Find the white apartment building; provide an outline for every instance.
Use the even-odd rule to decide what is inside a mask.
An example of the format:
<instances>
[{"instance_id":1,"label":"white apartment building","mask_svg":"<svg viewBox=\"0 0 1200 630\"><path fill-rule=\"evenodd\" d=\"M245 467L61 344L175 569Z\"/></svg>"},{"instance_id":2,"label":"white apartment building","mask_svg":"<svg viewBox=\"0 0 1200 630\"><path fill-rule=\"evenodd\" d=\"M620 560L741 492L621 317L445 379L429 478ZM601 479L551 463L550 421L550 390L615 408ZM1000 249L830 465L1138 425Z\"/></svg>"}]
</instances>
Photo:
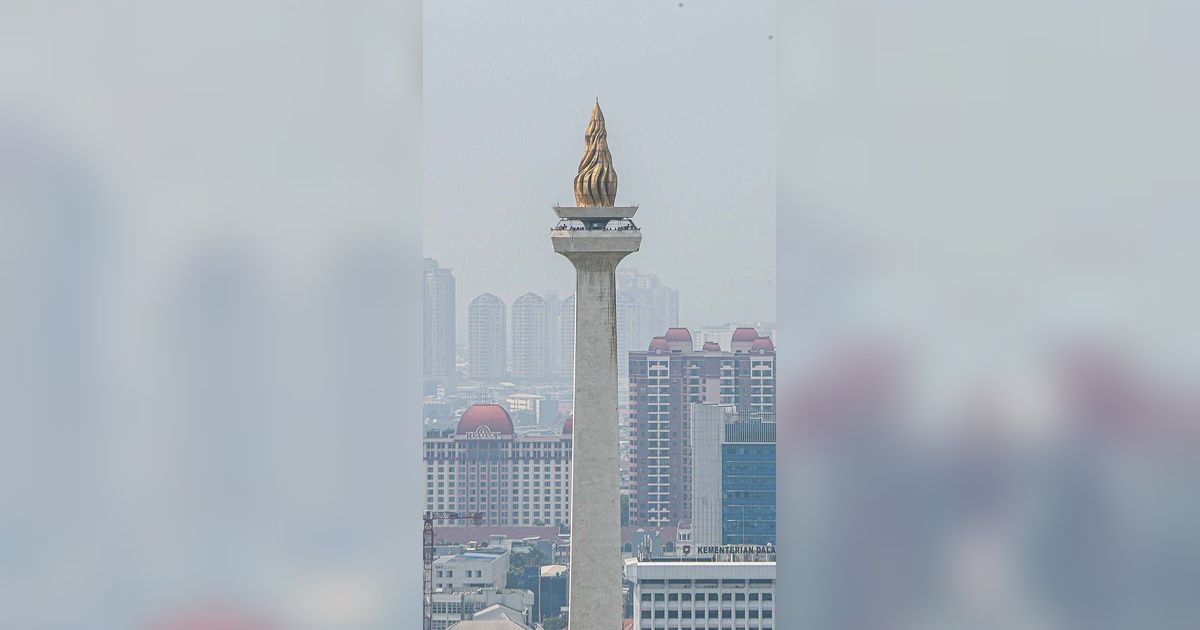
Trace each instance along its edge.
<instances>
[{"instance_id":1,"label":"white apartment building","mask_svg":"<svg viewBox=\"0 0 1200 630\"><path fill-rule=\"evenodd\" d=\"M472 590L486 588L504 589L507 585L507 575L510 565L511 554L507 551L490 551L476 550L437 558L433 566L433 586L435 590Z\"/></svg>"},{"instance_id":2,"label":"white apartment building","mask_svg":"<svg viewBox=\"0 0 1200 630\"><path fill-rule=\"evenodd\" d=\"M485 293L473 299L468 308L468 376L474 380L500 380L507 370L506 306L501 299L491 293Z\"/></svg>"},{"instance_id":3,"label":"white apartment building","mask_svg":"<svg viewBox=\"0 0 1200 630\"><path fill-rule=\"evenodd\" d=\"M628 559L625 563L625 579L633 583L633 623L637 630L773 630L778 627L775 617L775 594L776 562L669 561Z\"/></svg>"},{"instance_id":4,"label":"white apartment building","mask_svg":"<svg viewBox=\"0 0 1200 630\"><path fill-rule=\"evenodd\" d=\"M532 379L539 379L546 377L546 343L547 339L546 326L546 307L544 298L533 293L527 293L514 300L512 308L512 374L513 378Z\"/></svg>"}]
</instances>

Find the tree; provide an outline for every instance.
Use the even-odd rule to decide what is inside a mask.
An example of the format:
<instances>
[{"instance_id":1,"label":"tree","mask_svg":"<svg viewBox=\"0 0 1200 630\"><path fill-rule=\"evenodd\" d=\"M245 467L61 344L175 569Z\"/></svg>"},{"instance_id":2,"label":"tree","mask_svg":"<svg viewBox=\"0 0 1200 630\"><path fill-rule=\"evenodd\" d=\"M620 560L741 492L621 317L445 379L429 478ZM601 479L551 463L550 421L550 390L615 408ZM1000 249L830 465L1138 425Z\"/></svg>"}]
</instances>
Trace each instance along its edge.
<instances>
[{"instance_id":1,"label":"tree","mask_svg":"<svg viewBox=\"0 0 1200 630\"><path fill-rule=\"evenodd\" d=\"M540 567L546 564L547 560L544 554L536 548L531 547L528 551L520 553L511 553L509 573L510 578L515 577L520 575L527 566Z\"/></svg>"},{"instance_id":2,"label":"tree","mask_svg":"<svg viewBox=\"0 0 1200 630\"><path fill-rule=\"evenodd\" d=\"M543 620L542 624L545 630L565 630L567 623L567 619L562 616L557 616L555 617L548 617Z\"/></svg>"}]
</instances>

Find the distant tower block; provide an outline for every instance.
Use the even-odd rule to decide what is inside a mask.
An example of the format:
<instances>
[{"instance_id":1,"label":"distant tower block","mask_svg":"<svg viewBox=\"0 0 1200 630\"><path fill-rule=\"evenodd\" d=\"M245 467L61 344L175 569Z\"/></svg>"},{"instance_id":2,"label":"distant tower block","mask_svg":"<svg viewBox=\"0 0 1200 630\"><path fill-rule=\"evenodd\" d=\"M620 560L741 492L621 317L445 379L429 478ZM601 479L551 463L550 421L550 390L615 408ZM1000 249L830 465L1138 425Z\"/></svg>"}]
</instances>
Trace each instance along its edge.
<instances>
[{"instance_id":1,"label":"distant tower block","mask_svg":"<svg viewBox=\"0 0 1200 630\"><path fill-rule=\"evenodd\" d=\"M640 249L641 233L631 220L638 207L614 207L617 181L607 144L603 117L597 100L585 136L585 151L574 185L578 207L554 207L560 221L550 234L554 250L569 259L576 269L575 318L573 454L572 464L569 628L573 630L620 630L622 621L619 479L619 439L617 405L616 266L625 256Z\"/></svg>"}]
</instances>

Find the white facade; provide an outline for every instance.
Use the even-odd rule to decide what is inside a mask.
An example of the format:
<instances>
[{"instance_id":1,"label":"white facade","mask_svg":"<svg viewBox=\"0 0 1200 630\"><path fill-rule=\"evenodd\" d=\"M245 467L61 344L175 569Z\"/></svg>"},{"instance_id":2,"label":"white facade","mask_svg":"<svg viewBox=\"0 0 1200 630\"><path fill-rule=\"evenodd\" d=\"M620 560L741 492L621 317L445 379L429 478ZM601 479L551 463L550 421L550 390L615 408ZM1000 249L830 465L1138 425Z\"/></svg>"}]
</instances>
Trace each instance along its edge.
<instances>
[{"instance_id":1,"label":"white facade","mask_svg":"<svg viewBox=\"0 0 1200 630\"><path fill-rule=\"evenodd\" d=\"M751 401L750 412L757 414L774 414L776 410L775 356L768 357L765 356L751 359Z\"/></svg>"},{"instance_id":2,"label":"white facade","mask_svg":"<svg viewBox=\"0 0 1200 630\"><path fill-rule=\"evenodd\" d=\"M513 301L512 312L512 374L514 378L538 379L546 377L546 308L544 298L533 293L527 293Z\"/></svg>"},{"instance_id":3,"label":"white facade","mask_svg":"<svg viewBox=\"0 0 1200 630\"><path fill-rule=\"evenodd\" d=\"M527 590L486 588L473 591L445 592L433 592L432 610L433 630L444 630L461 621L471 620L476 613L496 604L501 605L521 613L528 624L530 620L534 601L533 593Z\"/></svg>"},{"instance_id":4,"label":"white facade","mask_svg":"<svg viewBox=\"0 0 1200 630\"><path fill-rule=\"evenodd\" d=\"M633 626L639 630L764 630L777 628L774 611L776 562L718 562L642 561L630 559L625 561L625 578L633 583Z\"/></svg>"},{"instance_id":5,"label":"white facade","mask_svg":"<svg viewBox=\"0 0 1200 630\"><path fill-rule=\"evenodd\" d=\"M480 430L467 435L427 436L424 441L426 472L426 510L435 511L484 512L483 526L547 526L570 523L571 461L571 435L553 436L523 436ZM438 523L438 527L463 525L457 522Z\"/></svg>"},{"instance_id":6,"label":"white facade","mask_svg":"<svg viewBox=\"0 0 1200 630\"><path fill-rule=\"evenodd\" d=\"M437 558L433 564L434 573L433 586L435 590L472 590L484 588L504 589L507 584L507 574L509 569L511 554L505 550L499 553L480 551L468 551L460 554Z\"/></svg>"},{"instance_id":7,"label":"white facade","mask_svg":"<svg viewBox=\"0 0 1200 630\"><path fill-rule=\"evenodd\" d=\"M646 505L647 516L646 523L653 527L664 527L671 524L670 514L671 474L673 465L682 468L682 462L672 462L669 451L670 421L669 405L671 394L668 357L656 357L647 361L646 399L649 410L644 425L648 446L644 461L645 471L638 483L638 495Z\"/></svg>"},{"instance_id":8,"label":"white facade","mask_svg":"<svg viewBox=\"0 0 1200 630\"><path fill-rule=\"evenodd\" d=\"M449 630L534 630L526 623L528 615L499 604L494 604L474 614L471 620L459 622L449 628ZM540 624L536 630L542 630Z\"/></svg>"},{"instance_id":9,"label":"white facade","mask_svg":"<svg viewBox=\"0 0 1200 630\"><path fill-rule=\"evenodd\" d=\"M473 299L468 309L468 374L472 380L497 380L503 377L506 372L507 364L506 306L501 299L489 293L485 293Z\"/></svg>"},{"instance_id":10,"label":"white facade","mask_svg":"<svg viewBox=\"0 0 1200 630\"><path fill-rule=\"evenodd\" d=\"M714 546L722 544L722 495L721 446L725 424L734 412L734 407L694 403L690 405L690 428L691 472L692 480L691 521L693 538L695 545Z\"/></svg>"}]
</instances>

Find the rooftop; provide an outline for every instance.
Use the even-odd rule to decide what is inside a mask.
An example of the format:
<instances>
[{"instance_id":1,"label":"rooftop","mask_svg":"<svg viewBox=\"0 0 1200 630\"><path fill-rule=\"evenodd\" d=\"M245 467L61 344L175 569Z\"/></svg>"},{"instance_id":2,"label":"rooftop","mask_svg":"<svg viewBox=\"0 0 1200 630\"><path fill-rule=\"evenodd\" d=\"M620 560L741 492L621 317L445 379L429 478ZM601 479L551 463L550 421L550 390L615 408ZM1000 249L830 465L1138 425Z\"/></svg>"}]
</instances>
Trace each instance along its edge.
<instances>
[{"instance_id":1,"label":"rooftop","mask_svg":"<svg viewBox=\"0 0 1200 630\"><path fill-rule=\"evenodd\" d=\"M471 620L460 621L448 627L448 630L530 630L530 626L508 619L500 619L476 620Z\"/></svg>"},{"instance_id":2,"label":"rooftop","mask_svg":"<svg viewBox=\"0 0 1200 630\"><path fill-rule=\"evenodd\" d=\"M435 564L442 565L450 565L481 561L494 562L504 556L507 552L499 549L497 553L491 553L480 551L469 551L456 555L440 557L435 560Z\"/></svg>"},{"instance_id":3,"label":"rooftop","mask_svg":"<svg viewBox=\"0 0 1200 630\"><path fill-rule=\"evenodd\" d=\"M567 572L569 566L558 564L541 565L540 572L541 577L555 577Z\"/></svg>"},{"instance_id":4,"label":"rooftop","mask_svg":"<svg viewBox=\"0 0 1200 630\"><path fill-rule=\"evenodd\" d=\"M459 419L456 431L458 435L465 435L481 433L494 433L504 435L511 435L515 433L513 422L507 411L501 406L497 404L474 404L469 407Z\"/></svg>"}]
</instances>

